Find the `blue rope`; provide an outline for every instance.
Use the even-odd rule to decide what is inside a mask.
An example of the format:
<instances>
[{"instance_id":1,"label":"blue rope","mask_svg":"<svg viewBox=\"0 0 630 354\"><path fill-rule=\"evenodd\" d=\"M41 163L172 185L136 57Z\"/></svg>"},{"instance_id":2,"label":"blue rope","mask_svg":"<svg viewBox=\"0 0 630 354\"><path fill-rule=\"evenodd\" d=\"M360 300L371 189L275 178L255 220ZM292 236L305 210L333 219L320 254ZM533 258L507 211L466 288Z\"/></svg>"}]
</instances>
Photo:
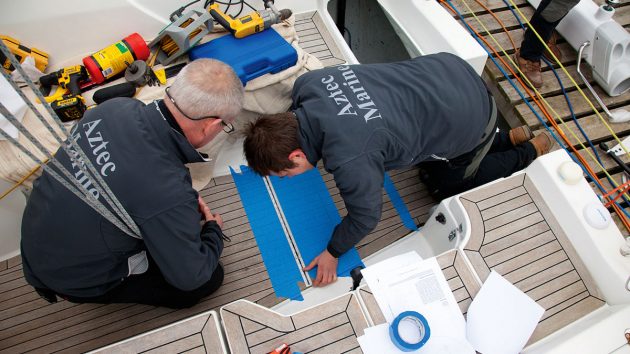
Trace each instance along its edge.
<instances>
[{"instance_id":1,"label":"blue rope","mask_svg":"<svg viewBox=\"0 0 630 354\"><path fill-rule=\"evenodd\" d=\"M481 40L477 37L472 29L465 20L457 8L452 4L451 0L445 0L456 13L470 34L488 54L488 57L505 77L521 98L540 122L550 133L554 139L567 153L572 160L577 163L586 175L590 176L589 172L586 169L569 151L562 143L558 137L545 122L543 118L539 115L529 101L525 97L521 90L517 86L512 79L510 79L509 75L498 63L487 48L486 48ZM598 187L602 193L606 193L606 191L601 184L591 177L591 181ZM630 219L630 214L616 202L615 203ZM522 25L521 21L517 18L518 22ZM512 11L511 5L509 6Z\"/></svg>"}]
</instances>

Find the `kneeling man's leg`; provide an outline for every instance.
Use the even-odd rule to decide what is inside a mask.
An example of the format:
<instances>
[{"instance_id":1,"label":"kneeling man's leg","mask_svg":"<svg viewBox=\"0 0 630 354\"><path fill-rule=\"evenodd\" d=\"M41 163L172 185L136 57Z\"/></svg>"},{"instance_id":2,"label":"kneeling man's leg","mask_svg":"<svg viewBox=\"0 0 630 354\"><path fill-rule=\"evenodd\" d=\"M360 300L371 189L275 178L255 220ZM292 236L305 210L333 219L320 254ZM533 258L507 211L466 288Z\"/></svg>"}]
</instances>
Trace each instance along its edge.
<instances>
[{"instance_id":1,"label":"kneeling man's leg","mask_svg":"<svg viewBox=\"0 0 630 354\"><path fill-rule=\"evenodd\" d=\"M136 303L173 308L185 308L193 306L203 298L211 294L217 290L223 282L224 274L222 265L218 264L210 280L198 288L190 291L181 290L169 284L166 280L153 260L149 257L149 268L146 273L131 276L127 278L119 285L105 294L97 297L83 298L68 296L64 296L68 301L79 303Z\"/></svg>"}]
</instances>

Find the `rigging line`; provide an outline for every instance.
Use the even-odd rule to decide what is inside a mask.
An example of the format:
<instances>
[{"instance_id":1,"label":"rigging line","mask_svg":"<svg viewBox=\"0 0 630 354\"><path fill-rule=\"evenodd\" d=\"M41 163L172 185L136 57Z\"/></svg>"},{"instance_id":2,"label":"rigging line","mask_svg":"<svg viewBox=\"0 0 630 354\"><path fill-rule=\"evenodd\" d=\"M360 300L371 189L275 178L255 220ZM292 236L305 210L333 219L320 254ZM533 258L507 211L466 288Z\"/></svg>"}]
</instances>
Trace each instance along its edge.
<instances>
[{"instance_id":1,"label":"rigging line","mask_svg":"<svg viewBox=\"0 0 630 354\"><path fill-rule=\"evenodd\" d=\"M30 132L22 123L18 121L12 113L0 102L0 113L21 133L45 156L52 161L55 166L64 172L67 170L63 167L43 145ZM67 146L64 142L62 145L71 160L73 160L77 158L76 154L72 154L71 151L66 150ZM86 189L77 179L70 177L69 178L76 186L80 186ZM80 160L76 161L77 167L82 164ZM111 201L104 194L104 198L111 204ZM41 165L41 161L38 159L33 161ZM103 189L99 190L95 184L95 187L101 195ZM71 176L69 172L63 174L67 176ZM85 174L85 170L81 171Z\"/></svg>"},{"instance_id":2,"label":"rigging line","mask_svg":"<svg viewBox=\"0 0 630 354\"><path fill-rule=\"evenodd\" d=\"M495 13L481 2L481 0L475 0L478 5L479 5L489 13L496 21L502 28L508 37L514 49L515 47L516 49L516 45L514 41L512 36L505 26L503 22L499 19Z\"/></svg>"},{"instance_id":3,"label":"rigging line","mask_svg":"<svg viewBox=\"0 0 630 354\"><path fill-rule=\"evenodd\" d=\"M68 154L65 145L55 132L52 125L47 122L41 113L35 107L13 80L8 73L2 70L2 75L11 85L24 101L28 105L38 118L40 121L57 140ZM40 144L38 145L39 141L25 128L20 130L42 153L42 154L52 159L52 154ZM109 197L101 189L98 193L104 194L105 198ZM86 173L85 167L79 166L83 173ZM43 99L39 101L44 105L47 105ZM17 124L22 124L13 122L12 123L17 129ZM64 134L68 135L64 126L63 128ZM100 187L94 183L95 187ZM111 201L107 201L111 204Z\"/></svg>"},{"instance_id":4,"label":"rigging line","mask_svg":"<svg viewBox=\"0 0 630 354\"><path fill-rule=\"evenodd\" d=\"M562 144L555 133L547 125L537 112L533 108L528 100L526 100L523 94L509 77L509 76L490 54L486 48L484 48L493 62L501 72L530 109L539 120L563 149L567 150ZM605 191L599 179L584 159L571 144L567 145L575 152L575 156L568 154L576 163L576 157L580 161L579 165L586 174L591 176L591 178L600 190ZM478 35L472 37L479 42L481 37L475 30L470 27L459 12L450 2L450 0L445 0L453 12L457 13L460 19L472 36L473 32ZM627 215L626 211L620 207L617 203L612 206L619 216L626 229L630 231L630 223L624 216ZM539 104L522 81L498 54L493 47L493 51L497 56L509 69L514 76L525 89L538 105ZM569 140L566 137L553 119L549 120L559 132L565 142ZM543 113L549 118L549 114L542 106L541 108Z\"/></svg>"},{"instance_id":5,"label":"rigging line","mask_svg":"<svg viewBox=\"0 0 630 354\"><path fill-rule=\"evenodd\" d=\"M74 194L81 200L87 204L114 225L132 237L138 238L140 237L134 235L132 231L118 219L97 199L92 194L88 192L86 187L80 184L78 185L85 191L82 193L60 176L49 166L45 164L30 151L15 139L9 135L2 129L0 129L0 135L19 149L36 163L41 166L54 178L61 184ZM50 161L71 181L78 183L74 177L55 158ZM0 113L4 115L9 112L0 102Z\"/></svg>"},{"instance_id":6,"label":"rigging line","mask_svg":"<svg viewBox=\"0 0 630 354\"><path fill-rule=\"evenodd\" d=\"M43 145L36 139L32 135L24 126L21 122L20 123L10 111L0 102L0 114L4 116L11 124L17 128L19 132L25 135L31 143L41 151L43 155L48 157L50 159L54 166L64 173L64 174L75 186L79 186L79 189L83 189L85 193L92 195L88 191L86 186L80 183L77 178L74 178L71 174L57 159L53 158L53 155L47 151ZM33 159L34 154L30 153L29 156L35 162L40 165L42 165L41 160L37 159L38 160ZM13 145L21 149L20 146L15 144L16 139L11 138ZM68 152L69 158L73 159L72 153ZM77 165L79 165L81 161L77 161ZM7 133L3 131L4 135ZM96 211L103 211L100 209Z\"/></svg>"},{"instance_id":7,"label":"rigging line","mask_svg":"<svg viewBox=\"0 0 630 354\"><path fill-rule=\"evenodd\" d=\"M68 136L67 130L58 118L56 114L45 101L43 96L23 70L15 58L6 51L8 51L2 42L0 44L0 48L19 72L45 108L47 108L53 119L65 135ZM56 136L60 145L69 156L72 156L63 142L55 134L51 125L35 107L20 89L16 88L16 84L10 76L2 69L2 74L18 93L24 101L28 104L40 121L52 134ZM42 151L42 153L50 158L52 157L51 153L35 144L36 139L28 132L24 134ZM109 198L108 194L104 193L100 185L96 182L92 181L96 188L100 188L99 193L103 194L105 199ZM89 176L89 175L82 163L78 165L82 172ZM73 145L77 151L83 152L77 144ZM94 174L98 174L93 167L90 172ZM109 200L108 201L115 209L118 207ZM68 140L74 143L74 138ZM90 162L88 167L92 166Z\"/></svg>"},{"instance_id":8,"label":"rigging line","mask_svg":"<svg viewBox=\"0 0 630 354\"><path fill-rule=\"evenodd\" d=\"M91 179L95 187L104 190L103 196L115 211L136 234L139 238L141 234L139 228L133 219L129 215L118 199L109 187L100 174L95 168L84 152L71 134L69 135L67 130L57 115L49 104L45 103L45 99L30 78L24 71L20 64L2 41L0 41L0 50L10 61L12 65L16 68L30 88L63 132L68 138L67 140L83 159L84 163L78 163L79 168ZM66 145L62 143L61 145L69 156L72 156ZM13 80L2 70L0 70L8 81ZM50 125L46 119L40 119L46 126ZM37 110L35 114L42 118L41 114ZM86 165L89 172L85 171Z\"/></svg>"},{"instance_id":9,"label":"rigging line","mask_svg":"<svg viewBox=\"0 0 630 354\"><path fill-rule=\"evenodd\" d=\"M55 131L54 127L47 122L43 115L33 104L30 99L26 96L22 90L17 84L10 76L5 70L0 70L4 78L7 80L14 90L33 112L34 112L36 116L44 126L57 141L60 144L62 144L64 139ZM67 136L67 131L62 127L58 127L65 136ZM41 101L43 105L46 105L45 101Z\"/></svg>"},{"instance_id":10,"label":"rigging line","mask_svg":"<svg viewBox=\"0 0 630 354\"><path fill-rule=\"evenodd\" d=\"M525 21L528 26L536 36L542 43L545 49L549 51L551 55L558 64L563 71L575 86L582 96L586 101L592 109L596 115L610 132L614 138L620 145L626 154L630 157L630 151L628 151L614 131L600 113L595 107L592 102L585 94L573 78L568 72L562 63L558 59L550 50L546 43L542 39L538 33L531 25L525 17ZM520 9L516 7L516 11L524 18L524 17ZM509 0L511 4L515 6L513 0Z\"/></svg>"},{"instance_id":11,"label":"rigging line","mask_svg":"<svg viewBox=\"0 0 630 354\"><path fill-rule=\"evenodd\" d=\"M567 138L554 120L550 116L548 112L536 101L544 114L552 124L556 130L558 130L563 139L575 154L582 164L582 168L591 178L593 180L600 190L605 191L601 182L595 173L584 159L568 140ZM491 59L508 80L513 87L536 116L552 134L557 142L558 140L546 124L542 121L541 117L537 114L526 100L520 91L509 78L505 72L488 53ZM627 211L616 203L613 207L615 211L620 216L621 220L628 231L630 231L630 223L626 218L626 217L630 218ZM493 51L497 56L509 69L515 77L527 92L529 96L535 99L519 77L515 75L513 71L503 60L493 47ZM471 34L474 32L478 37L473 36L473 38L480 39L481 37L478 32L471 28L463 18L456 8L452 7L452 10L457 13L459 17ZM466 2L464 2L468 9L480 24L485 28L474 12L470 8ZM506 52L491 34L490 35L497 45L503 49L503 53L507 56ZM590 152L582 145L582 146L590 156ZM608 176L612 178L604 168L603 170ZM543 101L548 105L550 104L543 98ZM539 94L537 90L534 87L534 91ZM519 68L516 66L517 70L520 72ZM554 109L554 114L559 115L556 113ZM484 39L484 43L488 44ZM623 212L624 216L619 212ZM450 4L451 1L447 0ZM576 139L578 138L573 134ZM514 64L513 60L511 64ZM553 107L550 107L553 111Z\"/></svg>"},{"instance_id":12,"label":"rigging line","mask_svg":"<svg viewBox=\"0 0 630 354\"><path fill-rule=\"evenodd\" d=\"M594 172L579 153L575 149L568 141L567 137L564 135L553 119L548 119L560 133L563 138L575 153L577 157L583 164L582 168L591 178L597 187L603 192L605 191L601 182ZM545 126L553 135L553 131L551 131L547 125L543 122L540 116L536 113L528 102L524 98L522 94L514 85L507 75L498 65L495 60L491 56L491 59L512 85L532 111L536 116ZM616 213L620 216L621 220L626 228L630 231L630 224L625 217L630 218L630 216L626 210L622 208L616 203L613 207ZM529 95L529 96L533 98L539 106L544 114L549 118L550 118L548 113L536 100L531 94L528 89L523 83L518 76L516 76L512 70L503 60L493 48L493 51L506 67L509 68L512 73L523 86ZM492 48L476 31L471 29L466 22L467 21L461 20L466 26L469 31L474 31L478 38L483 40L490 48ZM603 170L608 176L608 180L611 181L612 179L612 184L614 184L614 180L612 178L604 168ZM476 17L475 13L464 3L473 14ZM507 56L503 47L503 54ZM453 10L459 14L459 12L455 9L451 9ZM546 101L543 101L548 105L550 104ZM621 215L620 211L623 212L624 215ZM498 46L501 47L501 45L497 43ZM582 149L586 149L584 145ZM590 153L587 149L587 153L590 154ZM478 18L477 17L477 21L480 22ZM558 115L556 111L553 112ZM460 13L460 18L462 18Z\"/></svg>"},{"instance_id":13,"label":"rigging line","mask_svg":"<svg viewBox=\"0 0 630 354\"><path fill-rule=\"evenodd\" d=\"M5 44L0 41L0 51L6 56L21 75L30 88L59 127L67 137L67 141L80 155L84 162L76 164L82 172L87 176L95 187L110 205L116 214L140 237L140 230L133 220L129 215L98 172L96 170L93 165L72 135L68 136L68 131L49 104L46 103L44 97L24 71L20 64L14 56L9 51ZM37 109L34 113L47 128L52 129L49 123ZM60 145L69 156L73 156L66 144L62 143ZM12 82L11 78L6 72L2 71L3 76L10 82ZM52 158L52 154L48 153L48 157ZM31 142L36 139L32 138Z\"/></svg>"},{"instance_id":14,"label":"rigging line","mask_svg":"<svg viewBox=\"0 0 630 354\"><path fill-rule=\"evenodd\" d=\"M589 145L593 152L600 166L603 168L603 163L597 150L591 140L581 126L575 114L569 97L560 78L555 69L548 60L543 57L542 60L550 67L558 82L562 90L564 96L573 121ZM617 188L618 184L617 183L612 176L606 176L607 180L613 187ZM627 192L622 194L622 197L627 204L630 205L630 197ZM626 213L626 214L630 219L630 214ZM622 208L622 210L626 210Z\"/></svg>"},{"instance_id":15,"label":"rigging line","mask_svg":"<svg viewBox=\"0 0 630 354\"><path fill-rule=\"evenodd\" d=\"M576 117L569 97L560 78L552 64L543 56L542 59L552 71L558 82L565 98L573 121L583 136L590 146L601 168L605 171L604 164L596 148L584 130ZM508 8L510 10L522 29L526 31L526 29L521 20L507 0L502 0L503 2ZM618 187L618 182L611 176L606 173L606 177L612 187ZM630 205L630 196L626 193L623 197L627 204ZM626 211L626 215L630 218L630 216ZM622 208L625 212L626 210Z\"/></svg>"},{"instance_id":16,"label":"rigging line","mask_svg":"<svg viewBox=\"0 0 630 354\"><path fill-rule=\"evenodd\" d=\"M565 127L571 134L582 148L596 165L598 165L604 173L609 179L614 181L606 169L602 165L599 160L595 158L579 139L573 130L568 127L566 122L561 119L559 114L555 110L540 93L536 88L533 88L534 91L556 116ZM503 53L510 61L523 77L524 76L519 68L501 45L488 30L483 23L472 10L464 0L463 3L472 14L477 21L490 36L497 46L501 49ZM555 122L556 121L545 112L544 113L555 128L560 131L560 135L563 136L568 145L572 145L564 133ZM531 85L527 77L524 77L527 82ZM530 92L528 90L528 95L532 96ZM481 36L476 31L477 36ZM545 108L538 106L542 109ZM579 154L576 150L575 153Z\"/></svg>"},{"instance_id":17,"label":"rigging line","mask_svg":"<svg viewBox=\"0 0 630 354\"><path fill-rule=\"evenodd\" d=\"M623 188L621 188L619 193L604 205L607 209L613 202L614 204L615 200L619 198L629 190L630 190L630 188L627 183L625 183Z\"/></svg>"}]
</instances>

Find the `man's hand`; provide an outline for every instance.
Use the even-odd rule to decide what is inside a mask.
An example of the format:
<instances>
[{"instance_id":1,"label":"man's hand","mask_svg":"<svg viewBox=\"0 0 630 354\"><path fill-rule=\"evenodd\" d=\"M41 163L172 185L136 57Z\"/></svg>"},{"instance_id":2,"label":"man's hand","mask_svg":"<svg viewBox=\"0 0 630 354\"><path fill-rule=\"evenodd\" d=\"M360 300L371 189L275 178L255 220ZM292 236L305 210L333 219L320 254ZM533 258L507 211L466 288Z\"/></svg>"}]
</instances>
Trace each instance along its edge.
<instances>
[{"instance_id":1,"label":"man's hand","mask_svg":"<svg viewBox=\"0 0 630 354\"><path fill-rule=\"evenodd\" d=\"M308 271L312 269L317 265L317 274L316 278L313 282L313 286L317 287L322 286L322 287L334 282L337 280L337 271L338 259L334 257L325 249L322 253L315 258L313 260L307 267L303 268L304 271Z\"/></svg>"},{"instance_id":2,"label":"man's hand","mask_svg":"<svg viewBox=\"0 0 630 354\"><path fill-rule=\"evenodd\" d=\"M221 216L218 214L212 214L209 208L200 196L198 197L199 209L200 213L203 215L205 222L213 220L219 225L219 227L223 228L223 222Z\"/></svg>"}]
</instances>

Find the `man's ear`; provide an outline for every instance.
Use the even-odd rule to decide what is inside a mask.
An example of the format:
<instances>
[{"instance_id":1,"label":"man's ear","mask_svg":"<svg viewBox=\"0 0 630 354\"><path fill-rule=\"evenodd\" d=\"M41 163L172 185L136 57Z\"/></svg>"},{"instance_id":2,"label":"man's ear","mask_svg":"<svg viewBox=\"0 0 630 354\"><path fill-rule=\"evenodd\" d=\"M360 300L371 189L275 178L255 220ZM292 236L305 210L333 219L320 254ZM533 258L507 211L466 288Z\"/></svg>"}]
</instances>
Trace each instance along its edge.
<instances>
[{"instance_id":1,"label":"man's ear","mask_svg":"<svg viewBox=\"0 0 630 354\"><path fill-rule=\"evenodd\" d=\"M222 129L221 124L221 120L219 119L207 119L204 125L204 133L207 134L211 132L216 130L217 128L218 127Z\"/></svg>"},{"instance_id":2,"label":"man's ear","mask_svg":"<svg viewBox=\"0 0 630 354\"><path fill-rule=\"evenodd\" d=\"M289 154L288 158L290 161L295 162L294 159L306 159L305 153L304 153L302 149L299 148L294 150Z\"/></svg>"}]
</instances>

